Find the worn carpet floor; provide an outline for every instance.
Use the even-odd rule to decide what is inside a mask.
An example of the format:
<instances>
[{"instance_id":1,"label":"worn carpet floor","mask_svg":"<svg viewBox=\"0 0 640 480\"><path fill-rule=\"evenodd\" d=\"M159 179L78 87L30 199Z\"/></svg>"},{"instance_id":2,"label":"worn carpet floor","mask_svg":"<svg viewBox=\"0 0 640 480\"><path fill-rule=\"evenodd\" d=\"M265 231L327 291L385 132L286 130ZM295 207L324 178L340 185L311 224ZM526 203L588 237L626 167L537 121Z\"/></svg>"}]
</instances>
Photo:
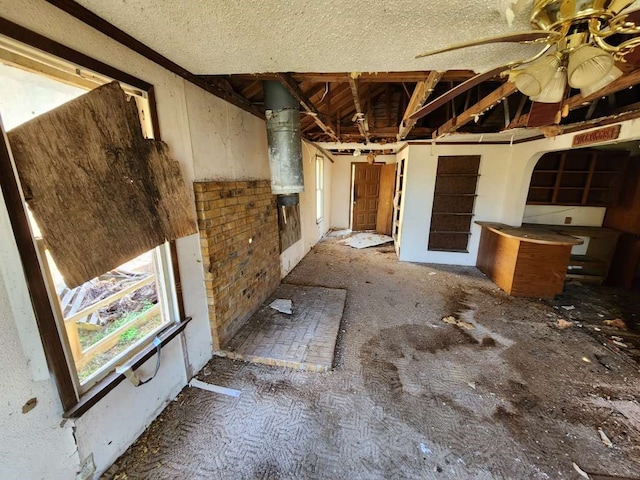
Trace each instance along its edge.
<instances>
[{"instance_id":1,"label":"worn carpet floor","mask_svg":"<svg viewBox=\"0 0 640 480\"><path fill-rule=\"evenodd\" d=\"M289 283L347 289L347 299L332 372L310 373L215 357L197 378L243 392L238 399L187 387L106 474L106 478L151 479L560 479L580 478L572 463L586 471L624 476L640 476L640 434L629 418L637 408L640 389L638 367L624 355L612 352L579 327L557 328L558 311L542 301L509 298L474 268L399 263L390 247L358 250L340 244L334 239L320 243L285 280ZM614 406L624 404L627 417ZM599 428L612 445L605 446ZM597 360L606 356L606 365Z\"/></svg>"}]
</instances>

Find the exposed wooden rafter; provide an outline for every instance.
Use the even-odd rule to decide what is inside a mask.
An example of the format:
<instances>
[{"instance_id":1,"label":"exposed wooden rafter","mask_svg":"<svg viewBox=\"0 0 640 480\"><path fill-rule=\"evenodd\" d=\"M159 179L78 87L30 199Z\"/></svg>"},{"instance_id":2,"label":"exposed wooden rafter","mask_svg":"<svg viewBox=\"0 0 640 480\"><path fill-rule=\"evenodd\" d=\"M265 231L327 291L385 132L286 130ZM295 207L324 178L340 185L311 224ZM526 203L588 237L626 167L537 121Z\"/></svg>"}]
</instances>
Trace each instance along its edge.
<instances>
[{"instance_id":1,"label":"exposed wooden rafter","mask_svg":"<svg viewBox=\"0 0 640 480\"><path fill-rule=\"evenodd\" d=\"M426 80L431 71L409 71L407 72L391 72L359 73L359 79L361 82L374 83L398 83L407 82L412 83ZM348 77L343 73L294 73L290 73L294 80L298 82L315 82L348 83ZM463 82L473 77L477 74L469 70L448 70L443 74L442 81ZM231 77L241 80L276 80L276 73L257 73L255 74L235 74ZM213 78L220 77L220 75L201 75L200 77L206 80ZM229 77L227 74L223 77Z\"/></svg>"},{"instance_id":2,"label":"exposed wooden rafter","mask_svg":"<svg viewBox=\"0 0 640 480\"><path fill-rule=\"evenodd\" d=\"M354 117L361 134L365 139L365 143L368 143L370 140L369 128L367 119L362 109L359 95L357 79L353 75L349 75L349 83L355 107L356 113Z\"/></svg>"},{"instance_id":3,"label":"exposed wooden rafter","mask_svg":"<svg viewBox=\"0 0 640 480\"><path fill-rule=\"evenodd\" d=\"M475 76L458 85L439 97L433 100L426 105L419 109L410 116L411 119L416 120L422 118L435 110L441 106L446 104L461 94L482 83L491 79L501 73L504 69L504 67L500 67Z\"/></svg>"},{"instance_id":4,"label":"exposed wooden rafter","mask_svg":"<svg viewBox=\"0 0 640 480\"><path fill-rule=\"evenodd\" d=\"M404 114L402 119L397 138L399 140L403 140L409 133L418 120L410 119L410 116L422 107L433 91L436 85L443 76L443 72L432 71L426 80L417 83Z\"/></svg>"},{"instance_id":5,"label":"exposed wooden rafter","mask_svg":"<svg viewBox=\"0 0 640 480\"><path fill-rule=\"evenodd\" d=\"M475 118L492 108L517 90L514 83L506 82L497 89L463 112L458 116L451 119L444 124L434 133L434 137L454 132Z\"/></svg>"},{"instance_id":6,"label":"exposed wooden rafter","mask_svg":"<svg viewBox=\"0 0 640 480\"><path fill-rule=\"evenodd\" d=\"M320 118L320 114L315 106L299 87L295 80L290 75L283 73L279 73L275 76L300 104L303 108L313 119L316 124L328 135L335 141L339 141L338 137L330 126L328 125Z\"/></svg>"}]
</instances>

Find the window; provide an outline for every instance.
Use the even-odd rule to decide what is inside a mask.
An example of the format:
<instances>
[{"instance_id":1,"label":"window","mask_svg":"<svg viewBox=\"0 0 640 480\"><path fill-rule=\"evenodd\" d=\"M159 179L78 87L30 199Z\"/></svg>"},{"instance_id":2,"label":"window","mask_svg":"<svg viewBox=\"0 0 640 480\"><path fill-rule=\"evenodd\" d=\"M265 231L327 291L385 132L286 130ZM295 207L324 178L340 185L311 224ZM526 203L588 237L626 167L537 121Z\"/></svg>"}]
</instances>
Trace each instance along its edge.
<instances>
[{"instance_id":1,"label":"window","mask_svg":"<svg viewBox=\"0 0 640 480\"><path fill-rule=\"evenodd\" d=\"M58 366L54 370L63 405L67 410L77 402L82 395L121 365L143 350L160 331L179 321L178 305L169 244L164 244L141 255L110 271L96 277L75 288L68 288L46 247L38 226L28 209L28 205L23 203L21 208L27 213L29 228L38 251L40 282L44 282L49 299L51 313L60 333L60 346L66 359L72 385L66 383L67 376L59 374L60 357L49 362ZM110 80L69 65L67 72L59 67L66 62L52 58L53 66L17 55L13 45L11 52L0 43L0 77L4 86L0 91L0 113L6 129L11 129L70 100ZM122 85L127 94L136 102L144 135L152 137L152 125L147 92L139 88ZM4 154L0 160L5 163L1 171L16 172ZM34 303L41 304L42 295L37 296L29 281ZM24 263L27 247L21 246L21 254ZM44 338L42 319L37 319ZM44 345L50 358L52 347ZM2 186L6 197L8 189L3 181ZM14 218L20 219L17 213L11 220L16 230ZM28 279L32 276L25 265Z\"/></svg>"},{"instance_id":2,"label":"window","mask_svg":"<svg viewBox=\"0 0 640 480\"><path fill-rule=\"evenodd\" d=\"M324 212L324 157L316 155L315 160L315 176L316 182L315 186L316 196L316 218L317 224L323 220Z\"/></svg>"}]
</instances>

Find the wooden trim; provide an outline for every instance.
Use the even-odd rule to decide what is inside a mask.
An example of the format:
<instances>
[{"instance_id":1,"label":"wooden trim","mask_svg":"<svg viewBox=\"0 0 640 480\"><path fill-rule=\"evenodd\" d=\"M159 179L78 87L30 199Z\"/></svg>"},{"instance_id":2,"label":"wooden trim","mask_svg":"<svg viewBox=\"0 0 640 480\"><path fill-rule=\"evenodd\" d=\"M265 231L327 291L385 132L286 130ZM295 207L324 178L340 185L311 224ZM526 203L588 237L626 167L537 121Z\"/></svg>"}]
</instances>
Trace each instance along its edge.
<instances>
[{"instance_id":1,"label":"wooden trim","mask_svg":"<svg viewBox=\"0 0 640 480\"><path fill-rule=\"evenodd\" d=\"M69 14L89 26L97 30L137 53L206 91L264 120L264 114L252 105L250 101L235 92L228 92L216 85L208 82L203 78L195 75L176 63L170 60L109 22L72 0L45 0L49 3Z\"/></svg>"},{"instance_id":2,"label":"wooden trim","mask_svg":"<svg viewBox=\"0 0 640 480\"><path fill-rule=\"evenodd\" d=\"M2 128L2 144L0 148L0 184L23 267L40 336L50 370L53 375L59 394L62 405L65 410L74 405L78 400L55 318L49 300L46 283L40 267L37 251L24 207L22 192L13 167L13 160L7 139Z\"/></svg>"},{"instance_id":3,"label":"wooden trim","mask_svg":"<svg viewBox=\"0 0 640 480\"><path fill-rule=\"evenodd\" d=\"M0 17L0 34L4 35L32 47L96 72L145 91L151 89L152 85L122 71L92 58L77 51L45 37L39 34Z\"/></svg>"},{"instance_id":4,"label":"wooden trim","mask_svg":"<svg viewBox=\"0 0 640 480\"><path fill-rule=\"evenodd\" d=\"M126 378L123 373L113 372L94 386L76 403L66 408L63 417L66 418L77 418L85 413L100 400L103 398ZM187 324L191 321L191 317L187 317L182 321L172 325L159 335L161 349L185 329ZM153 344L149 344L145 349L132 359L129 363L132 370L136 370L141 366L155 354L157 349Z\"/></svg>"}]
</instances>

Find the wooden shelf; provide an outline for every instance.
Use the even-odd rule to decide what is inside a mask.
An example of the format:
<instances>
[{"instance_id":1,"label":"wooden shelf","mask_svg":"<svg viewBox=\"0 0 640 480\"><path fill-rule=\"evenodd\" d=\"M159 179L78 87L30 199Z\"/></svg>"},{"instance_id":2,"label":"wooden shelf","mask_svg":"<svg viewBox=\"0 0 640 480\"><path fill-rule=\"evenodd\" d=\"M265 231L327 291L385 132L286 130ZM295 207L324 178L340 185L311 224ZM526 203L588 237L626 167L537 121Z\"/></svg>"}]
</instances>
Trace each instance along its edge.
<instances>
[{"instance_id":1,"label":"wooden shelf","mask_svg":"<svg viewBox=\"0 0 640 480\"><path fill-rule=\"evenodd\" d=\"M556 152L545 154L539 161L532 175L527 204L534 205L600 206L608 206L615 205L619 199L619 192L628 161L628 152L585 150L571 150L563 152Z\"/></svg>"}]
</instances>

